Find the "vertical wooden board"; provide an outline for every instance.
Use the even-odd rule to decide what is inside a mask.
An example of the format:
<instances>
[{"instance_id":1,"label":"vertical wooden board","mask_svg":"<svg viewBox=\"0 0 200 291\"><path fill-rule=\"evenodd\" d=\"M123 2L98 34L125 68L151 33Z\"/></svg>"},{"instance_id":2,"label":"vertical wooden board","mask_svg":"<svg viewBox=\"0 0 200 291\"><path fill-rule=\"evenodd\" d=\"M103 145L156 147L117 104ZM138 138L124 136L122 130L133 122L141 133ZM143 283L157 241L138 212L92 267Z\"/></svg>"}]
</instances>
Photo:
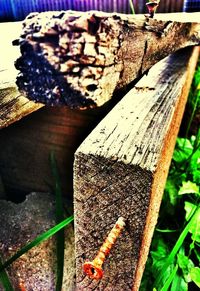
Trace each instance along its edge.
<instances>
[{"instance_id":1,"label":"vertical wooden board","mask_svg":"<svg viewBox=\"0 0 200 291\"><path fill-rule=\"evenodd\" d=\"M153 67L147 76L142 78L136 85L103 120L80 146L75 155L74 173L75 236L76 240L77 290L138 290L140 283L159 209L166 178L175 142L199 52L197 47L192 54L191 49L185 50L167 58ZM83 273L83 262L93 260L109 231L120 215L126 219L126 226L110 253L103 266L104 276L100 281L92 280Z\"/></svg>"},{"instance_id":2,"label":"vertical wooden board","mask_svg":"<svg viewBox=\"0 0 200 291\"><path fill-rule=\"evenodd\" d=\"M23 195L32 191L49 191L53 189L53 183L49 158L51 150L54 150L58 164L63 190L63 195L72 196L72 178L74 153L77 148L84 139L98 123L107 113L110 109L111 104L95 110L79 111L61 107L54 108L50 107L42 108L19 121L0 131L0 175L6 192L16 196L22 193Z\"/></svg>"}]
</instances>

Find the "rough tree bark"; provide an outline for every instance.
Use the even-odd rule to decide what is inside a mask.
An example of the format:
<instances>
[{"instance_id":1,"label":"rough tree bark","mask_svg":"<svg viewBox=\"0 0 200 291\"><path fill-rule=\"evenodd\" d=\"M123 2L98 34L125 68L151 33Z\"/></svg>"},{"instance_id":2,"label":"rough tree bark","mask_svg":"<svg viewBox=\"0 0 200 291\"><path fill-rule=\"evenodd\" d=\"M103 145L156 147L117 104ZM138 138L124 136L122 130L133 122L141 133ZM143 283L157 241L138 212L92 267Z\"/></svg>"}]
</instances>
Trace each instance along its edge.
<instances>
[{"instance_id":1,"label":"rough tree bark","mask_svg":"<svg viewBox=\"0 0 200 291\"><path fill-rule=\"evenodd\" d=\"M183 47L200 43L200 25L199 21L200 13L194 14L190 23L188 17L176 16L157 16L153 19L142 15L109 14L95 11L85 13L68 11L69 12L49 12L32 14L28 16L24 22L23 32L20 41L22 57L17 60L16 67L22 72L17 81L20 90L33 100L52 105L65 104L73 108L84 108L101 106L111 98L115 90L124 87L147 70L154 64L169 54Z\"/></svg>"},{"instance_id":2,"label":"rough tree bark","mask_svg":"<svg viewBox=\"0 0 200 291\"><path fill-rule=\"evenodd\" d=\"M185 46L199 44L200 38L200 13L184 14L180 13L172 14L157 14L153 20L143 15L134 15L112 14L94 11L85 13L77 12L47 12L30 16L26 19L20 41L22 54L16 63L16 67L22 71L17 80L20 91L31 99L49 104L65 104L71 107L83 108L100 106L109 100L112 96L114 91L124 87L142 74L154 64L167 55ZM42 105L36 105L21 97L16 90L7 92L5 86L1 92L1 122L0 126L4 126L14 121L22 116L28 112L25 108L23 112L24 103L29 107L29 111L34 110ZM1 43L5 51L12 45L11 44ZM9 34L5 23L2 31ZM9 62L14 58L9 53ZM16 33L13 39L18 37L20 33ZM8 25L12 31L11 24Z\"/></svg>"},{"instance_id":3,"label":"rough tree bark","mask_svg":"<svg viewBox=\"0 0 200 291\"><path fill-rule=\"evenodd\" d=\"M191 49L176 53L157 64L150 70L148 76L144 76L136 85L99 124L81 145L75 154L74 175L75 234L76 246L77 290L138 290L144 267L147 257L153 231L156 223L165 182L183 112L199 52L197 47L191 56ZM84 262L93 260L111 228L120 216L124 217L126 221L126 226L103 264L104 276L100 281L92 280L83 273L83 266Z\"/></svg>"}]
</instances>

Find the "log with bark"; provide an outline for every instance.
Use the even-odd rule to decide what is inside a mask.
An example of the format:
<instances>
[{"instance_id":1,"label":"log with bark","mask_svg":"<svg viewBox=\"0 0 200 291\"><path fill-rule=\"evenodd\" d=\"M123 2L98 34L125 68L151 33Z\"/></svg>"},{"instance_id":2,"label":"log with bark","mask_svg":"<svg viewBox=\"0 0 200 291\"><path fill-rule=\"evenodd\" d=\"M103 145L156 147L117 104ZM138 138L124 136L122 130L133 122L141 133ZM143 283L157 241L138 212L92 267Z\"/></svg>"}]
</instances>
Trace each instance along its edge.
<instances>
[{"instance_id":1,"label":"log with bark","mask_svg":"<svg viewBox=\"0 0 200 291\"><path fill-rule=\"evenodd\" d=\"M151 240L156 222L166 179L178 131L187 98L188 93L199 54L199 49L195 47L192 54L190 48L177 53L160 62L150 69L148 76L144 76L136 85L115 107L99 124L81 145L75 154L74 175L75 236L76 246L77 290L138 290L141 278L147 257ZM119 217L124 217L126 225L105 260L103 266L104 276L99 280L93 280L84 273L83 267L85 262L93 260L112 227Z\"/></svg>"},{"instance_id":2,"label":"log with bark","mask_svg":"<svg viewBox=\"0 0 200 291\"><path fill-rule=\"evenodd\" d=\"M21 71L16 81L20 91L32 100L51 105L66 105L72 108L86 108L100 106L111 99L114 91L124 87L136 78L140 76L154 64L169 54L186 46L200 44L200 13L190 15L178 14L156 15L154 19L141 15L134 15L112 14L94 11L86 12L63 11L61 12L47 12L30 14L23 23L23 31L19 42L22 56L16 61L16 68Z\"/></svg>"},{"instance_id":3,"label":"log with bark","mask_svg":"<svg viewBox=\"0 0 200 291\"><path fill-rule=\"evenodd\" d=\"M58 102L67 104L71 107L99 106L111 98L113 92L129 83L166 55L182 47L199 43L199 13L156 14L154 20L142 15L109 14L101 12L68 12L58 13L47 12L42 14L36 14L25 21L23 34L21 30L22 23L0 23L2 41L1 45L0 66L0 129L20 119L24 116L40 108L42 104L29 101L26 97L33 98L34 92L38 93L38 100L50 103ZM22 75L18 76L18 84L22 93L18 91L16 84L17 71L14 66L15 59L19 59L16 64L22 71ZM20 59L19 46L12 46L12 41L21 36L22 55ZM31 57L33 53L36 58L30 68ZM42 66L37 60L38 58L47 65ZM60 87L56 87L57 77L60 81ZM35 49L31 51L26 52L27 47ZM59 98L59 89L64 93ZM49 73L53 79L48 79ZM47 74L47 67L51 69ZM50 96L54 96L53 101Z\"/></svg>"}]
</instances>

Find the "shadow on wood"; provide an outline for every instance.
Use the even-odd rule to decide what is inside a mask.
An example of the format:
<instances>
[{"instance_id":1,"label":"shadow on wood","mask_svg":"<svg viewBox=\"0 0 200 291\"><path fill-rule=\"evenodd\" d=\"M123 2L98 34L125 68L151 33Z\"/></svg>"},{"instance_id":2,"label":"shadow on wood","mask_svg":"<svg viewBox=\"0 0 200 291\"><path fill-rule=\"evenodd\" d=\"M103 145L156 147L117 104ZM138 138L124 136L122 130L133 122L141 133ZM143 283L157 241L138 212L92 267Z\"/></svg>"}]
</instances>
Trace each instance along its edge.
<instances>
[{"instance_id":1,"label":"shadow on wood","mask_svg":"<svg viewBox=\"0 0 200 291\"><path fill-rule=\"evenodd\" d=\"M96 110L81 111L77 110L71 110L67 108L42 108L19 121L11 125L7 128L2 129L0 133L0 174L7 193L12 196L12 199L17 199L17 195L23 195L32 191L48 191L52 189L53 184L49 159L50 152L54 150L58 164L64 195L72 196L72 183L74 152L83 140L106 114L109 110L111 106L105 106Z\"/></svg>"}]
</instances>

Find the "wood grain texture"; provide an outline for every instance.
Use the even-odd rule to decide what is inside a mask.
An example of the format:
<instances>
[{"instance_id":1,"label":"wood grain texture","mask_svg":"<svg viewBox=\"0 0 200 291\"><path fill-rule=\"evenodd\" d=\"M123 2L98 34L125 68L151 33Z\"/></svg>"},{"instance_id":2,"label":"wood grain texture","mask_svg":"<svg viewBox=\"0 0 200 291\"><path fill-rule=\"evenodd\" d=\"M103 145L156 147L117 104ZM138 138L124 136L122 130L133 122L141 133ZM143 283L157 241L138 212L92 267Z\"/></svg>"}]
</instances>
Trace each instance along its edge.
<instances>
[{"instance_id":1,"label":"wood grain texture","mask_svg":"<svg viewBox=\"0 0 200 291\"><path fill-rule=\"evenodd\" d=\"M17 79L19 90L31 100L51 105L65 105L71 108L85 109L102 105L111 99L115 91L126 86L136 78L140 76L154 64L171 53L183 47L200 44L200 13L194 13L186 16L180 13L163 15L157 13L153 19L143 15L133 15L113 14L96 11L83 12L71 11L62 11L60 12L52 12L36 13L28 16L23 23L23 31L19 40L22 56L16 61L16 66L20 73Z\"/></svg>"},{"instance_id":2,"label":"wood grain texture","mask_svg":"<svg viewBox=\"0 0 200 291\"><path fill-rule=\"evenodd\" d=\"M142 78L136 85L101 122L82 144L75 153L74 174L74 193L77 281L77 290L138 290L157 217L174 146L199 52L197 47L193 52L190 48L169 57L157 64L150 70L148 75ZM86 259L90 261L94 258L112 226L120 215L126 219L126 226L110 253L104 264L104 277L99 281L89 279L83 272L82 266Z\"/></svg>"},{"instance_id":3,"label":"wood grain texture","mask_svg":"<svg viewBox=\"0 0 200 291\"><path fill-rule=\"evenodd\" d=\"M3 129L0 132L0 175L2 179L2 183L8 196L14 200L21 195L27 194L32 191L45 192L51 191L54 188L53 183L49 158L51 151L54 150L57 161L62 185L63 195L70 197L72 196L72 181L74 153L78 147L91 131L106 114L111 110L112 106L105 106L92 110L83 111L77 110L72 110L66 107L48 107L46 106Z\"/></svg>"},{"instance_id":4,"label":"wood grain texture","mask_svg":"<svg viewBox=\"0 0 200 291\"><path fill-rule=\"evenodd\" d=\"M3 128L27 115L43 106L42 104L36 104L33 102L31 102L18 91L16 84L16 79L18 72L14 67L14 63L20 55L19 47L13 46L11 42L20 36L21 30L21 22L16 22L14 23L0 23L1 38L0 49L1 52L0 57L0 128Z\"/></svg>"}]
</instances>

